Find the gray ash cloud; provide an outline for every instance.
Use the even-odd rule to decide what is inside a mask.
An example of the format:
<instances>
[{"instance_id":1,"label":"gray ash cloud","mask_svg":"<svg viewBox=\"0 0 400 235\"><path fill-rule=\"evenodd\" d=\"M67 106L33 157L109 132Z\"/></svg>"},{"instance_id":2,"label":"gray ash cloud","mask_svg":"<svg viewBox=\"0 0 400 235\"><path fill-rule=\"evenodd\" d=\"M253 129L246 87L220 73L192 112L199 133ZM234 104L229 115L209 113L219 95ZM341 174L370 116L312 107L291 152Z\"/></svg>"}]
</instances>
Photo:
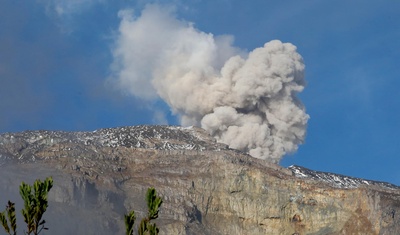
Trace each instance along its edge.
<instances>
[{"instance_id":1,"label":"gray ash cloud","mask_svg":"<svg viewBox=\"0 0 400 235\"><path fill-rule=\"evenodd\" d=\"M306 133L306 128L309 117L296 95L303 90L305 85L303 60L294 45L276 40L267 43L262 47L249 52L233 46L233 37L228 35L217 36L195 29L194 24L175 18L173 10L150 4L139 15L130 10L120 11L121 22L113 50L114 60L112 67L113 73L109 80L116 86L127 93L148 102L161 98L169 105L173 113L179 116L181 124L185 126L193 125L202 127L219 141L233 148L248 152L254 157L277 162L285 155L296 151L299 144L303 143Z\"/></svg>"}]
</instances>

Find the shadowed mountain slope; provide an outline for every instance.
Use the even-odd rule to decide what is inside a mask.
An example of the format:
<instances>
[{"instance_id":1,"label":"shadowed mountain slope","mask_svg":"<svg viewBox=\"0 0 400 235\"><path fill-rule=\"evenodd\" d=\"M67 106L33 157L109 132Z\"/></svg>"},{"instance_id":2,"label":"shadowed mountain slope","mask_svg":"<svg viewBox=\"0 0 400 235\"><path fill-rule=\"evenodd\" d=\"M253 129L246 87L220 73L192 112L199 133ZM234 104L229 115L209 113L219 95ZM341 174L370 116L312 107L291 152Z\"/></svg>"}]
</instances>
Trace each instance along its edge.
<instances>
[{"instance_id":1,"label":"shadowed mountain slope","mask_svg":"<svg viewBox=\"0 0 400 235\"><path fill-rule=\"evenodd\" d=\"M49 209L45 216L49 229L48 234L123 234L123 214L132 209L137 212L138 222L146 212L144 197L148 187L155 187L164 200L157 223L163 234L330 234L400 234L400 190L396 185L314 171L293 165L287 169L229 148L223 144L219 144L202 129L193 127L188 128L169 126L136 126L131 127L111 128L88 132L29 131L17 133L5 133L0 135L0 203L5 206L7 199L16 200L18 212L22 204L18 194L18 186L22 180L32 183L35 179L53 175L54 186L50 193Z\"/></svg>"}]
</instances>

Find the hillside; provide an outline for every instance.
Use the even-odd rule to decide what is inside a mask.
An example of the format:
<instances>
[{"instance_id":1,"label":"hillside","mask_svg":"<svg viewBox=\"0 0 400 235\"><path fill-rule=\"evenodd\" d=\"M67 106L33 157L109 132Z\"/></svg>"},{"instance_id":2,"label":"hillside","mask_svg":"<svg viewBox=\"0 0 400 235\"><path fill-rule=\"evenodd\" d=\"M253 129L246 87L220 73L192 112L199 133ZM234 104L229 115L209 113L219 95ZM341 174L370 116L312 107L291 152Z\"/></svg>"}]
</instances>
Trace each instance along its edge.
<instances>
[{"instance_id":1,"label":"hillside","mask_svg":"<svg viewBox=\"0 0 400 235\"><path fill-rule=\"evenodd\" d=\"M352 234L400 234L400 188L391 184L314 171L298 166L292 166L287 169L229 148L225 145L218 143L200 128L188 128L168 126L136 126L130 127L111 128L88 132L29 131L18 133L5 133L0 135L0 203L5 206L6 200L18 198L18 185L23 180L32 183L35 179L53 175L55 186L50 192L50 206L45 218L50 229L47 234L123 234L123 213L134 208L140 219L146 212L144 197L147 187L155 187L164 200L158 222L162 234Z\"/></svg>"}]
</instances>

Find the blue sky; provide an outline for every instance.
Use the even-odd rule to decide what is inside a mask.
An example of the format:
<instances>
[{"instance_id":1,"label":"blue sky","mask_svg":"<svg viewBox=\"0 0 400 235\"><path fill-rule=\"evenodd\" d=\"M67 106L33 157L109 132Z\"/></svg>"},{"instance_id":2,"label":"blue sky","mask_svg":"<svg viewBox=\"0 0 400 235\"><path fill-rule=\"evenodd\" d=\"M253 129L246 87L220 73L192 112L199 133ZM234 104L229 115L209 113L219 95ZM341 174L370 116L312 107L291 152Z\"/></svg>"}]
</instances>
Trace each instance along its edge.
<instances>
[{"instance_id":1,"label":"blue sky","mask_svg":"<svg viewBox=\"0 0 400 235\"><path fill-rule=\"evenodd\" d=\"M113 51L121 18L117 15L121 10L132 9L136 17L148 3L156 3L167 10L173 8L178 19L193 23L198 30L215 35L233 35L234 46L249 52L269 41L276 39L294 44L304 60L307 86L299 96L310 116L305 143L299 147L297 152L284 158L281 163L284 167L295 163L312 169L389 182L400 185L399 159L400 143L400 93L395 91L400 85L400 1L255 1L216 0L132 1L80 0L67 1L55 0L19 1L3 0L0 9L0 124L0 132L10 132L39 129L72 131L141 124L178 124L178 120L162 100L143 101L112 86L106 81L112 75ZM153 110L166 115L156 116Z\"/></svg>"}]
</instances>

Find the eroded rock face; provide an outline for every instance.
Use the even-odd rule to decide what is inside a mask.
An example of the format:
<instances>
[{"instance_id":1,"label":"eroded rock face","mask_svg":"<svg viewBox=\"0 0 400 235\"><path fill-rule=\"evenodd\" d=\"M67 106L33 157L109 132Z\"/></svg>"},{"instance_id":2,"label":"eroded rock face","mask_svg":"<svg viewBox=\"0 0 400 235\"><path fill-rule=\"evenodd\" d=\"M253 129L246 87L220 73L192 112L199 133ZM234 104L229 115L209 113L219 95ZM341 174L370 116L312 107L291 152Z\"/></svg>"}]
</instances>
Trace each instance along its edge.
<instances>
[{"instance_id":1,"label":"eroded rock face","mask_svg":"<svg viewBox=\"0 0 400 235\"><path fill-rule=\"evenodd\" d=\"M217 143L201 129L163 126L139 126L99 130L94 132L58 132L42 131L0 134L0 204L5 205L7 199L14 199L19 207L23 206L18 194L18 186L22 180L32 183L37 178L43 179L47 176L53 176L55 184L50 193L50 206L45 215L51 234L124 234L123 215L128 210L134 209L139 219L146 214L145 194L148 187L155 187L164 200L157 223L163 234L332 234L400 234L400 191L397 186L332 174L312 171L299 167L285 169L262 160L256 159Z\"/></svg>"}]
</instances>

